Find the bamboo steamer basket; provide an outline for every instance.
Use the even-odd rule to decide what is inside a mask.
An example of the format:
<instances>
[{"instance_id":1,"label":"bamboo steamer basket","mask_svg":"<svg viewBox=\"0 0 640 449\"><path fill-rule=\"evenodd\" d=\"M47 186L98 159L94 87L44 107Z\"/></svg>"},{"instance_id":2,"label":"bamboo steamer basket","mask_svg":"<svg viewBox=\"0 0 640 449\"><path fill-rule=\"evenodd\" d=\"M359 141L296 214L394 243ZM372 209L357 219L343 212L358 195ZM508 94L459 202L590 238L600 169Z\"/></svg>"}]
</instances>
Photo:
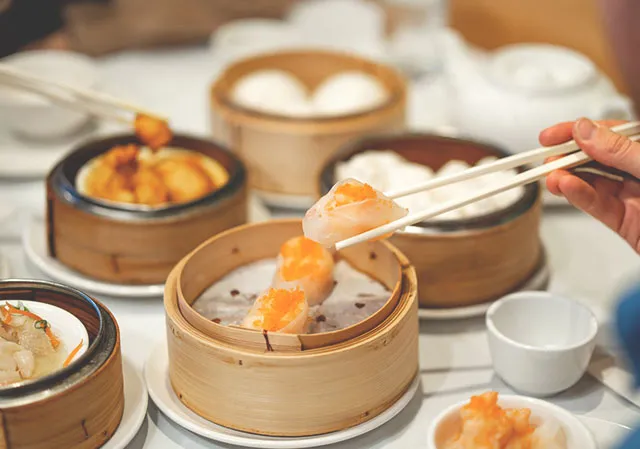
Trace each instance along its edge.
<instances>
[{"instance_id":1,"label":"bamboo steamer basket","mask_svg":"<svg viewBox=\"0 0 640 449\"><path fill-rule=\"evenodd\" d=\"M138 205L108 203L81 195L76 188L76 179L79 171L88 161L115 146L138 142L134 135L122 135L88 142L74 150L54 167L47 179L47 237L49 254L67 266L83 274L99 280L123 284L162 284L174 265L191 250L211 235L247 222L246 170L242 161L219 145L210 141L179 135L167 146L197 151L216 160L229 171L229 181L221 188L193 202L154 209Z\"/></svg>"},{"instance_id":2,"label":"bamboo steamer basket","mask_svg":"<svg viewBox=\"0 0 640 449\"><path fill-rule=\"evenodd\" d=\"M322 434L347 428L370 420L388 408L405 393L418 372L418 327L415 271L401 252L386 242L367 243L341 252L339 256L359 270L376 278L392 292L382 311L351 327L337 331L312 335L296 335L262 332L217 324L198 315L190 306L203 291L233 269L258 260L275 257L281 244L288 239L301 234L300 220L279 220L237 227L209 239L178 264L169 277L165 288L170 380L176 395L186 406L199 415L218 424L241 431L274 436L304 436Z\"/></svg>"},{"instance_id":3,"label":"bamboo steamer basket","mask_svg":"<svg viewBox=\"0 0 640 449\"><path fill-rule=\"evenodd\" d=\"M390 242L406 254L417 272L420 308L447 308L467 306L493 301L525 284L545 262L539 235L541 213L540 186L535 182L525 187L525 192L521 199L505 209L473 218L422 223L394 234ZM343 148L334 158L325 165L318 183L321 194L326 194L337 180L335 176L336 165L359 153L370 150L393 150L408 160L425 165L437 170L450 160L462 160L473 165L485 156L505 157L507 153L496 147L477 142L416 133L408 134L374 136L363 139Z\"/></svg>"},{"instance_id":4,"label":"bamboo steamer basket","mask_svg":"<svg viewBox=\"0 0 640 449\"><path fill-rule=\"evenodd\" d=\"M405 81L393 68L357 57L336 52L307 50L275 53L249 58L236 63L227 68L214 83L211 89L211 122L213 137L223 142L246 161L250 174L250 186L268 203L277 206L303 208L310 206L317 198L316 179L325 163L341 146L355 138L375 132L387 132L398 131L404 128L407 90ZM276 69L288 72L297 77L311 92L330 76L348 70L356 70L375 76L389 92L389 100L377 108L360 113L333 117L315 118L295 118L275 115L246 109L234 103L231 98L232 89L238 80L251 73L262 69Z\"/></svg>"},{"instance_id":5,"label":"bamboo steamer basket","mask_svg":"<svg viewBox=\"0 0 640 449\"><path fill-rule=\"evenodd\" d=\"M11 300L24 300L37 301L57 306L75 315L85 326L89 335L89 346L86 352L66 367L38 379L0 387L0 449L92 449L100 447L113 436L120 423L124 407L123 377L119 330L115 319L103 305L78 291L58 284L42 281L18 280L0 280L0 301Z\"/></svg>"}]
</instances>

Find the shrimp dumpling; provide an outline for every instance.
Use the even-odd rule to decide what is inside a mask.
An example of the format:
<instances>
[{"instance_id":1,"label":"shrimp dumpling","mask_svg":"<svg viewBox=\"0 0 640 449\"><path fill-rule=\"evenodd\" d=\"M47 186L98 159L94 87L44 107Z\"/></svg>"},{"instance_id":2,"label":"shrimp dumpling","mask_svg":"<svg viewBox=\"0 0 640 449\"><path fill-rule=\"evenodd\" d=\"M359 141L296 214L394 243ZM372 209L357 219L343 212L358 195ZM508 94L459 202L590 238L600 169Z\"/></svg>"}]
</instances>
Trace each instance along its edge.
<instances>
[{"instance_id":1,"label":"shrimp dumpling","mask_svg":"<svg viewBox=\"0 0 640 449\"><path fill-rule=\"evenodd\" d=\"M322 303L332 291L334 283L333 271L334 265L333 257L330 252L318 243L300 235L289 240L282 245L277 261L277 270L272 285L276 288L293 288L298 287L304 291L308 305L313 306Z\"/></svg>"},{"instance_id":2,"label":"shrimp dumpling","mask_svg":"<svg viewBox=\"0 0 640 449\"><path fill-rule=\"evenodd\" d=\"M270 288L257 298L252 308L243 321L242 326L250 329L263 330L274 332L294 334L306 333L308 322L308 304L304 293L300 288L290 289L286 289Z\"/></svg>"},{"instance_id":3,"label":"shrimp dumpling","mask_svg":"<svg viewBox=\"0 0 640 449\"><path fill-rule=\"evenodd\" d=\"M369 185L351 178L339 182L308 211L303 220L303 229L305 237L317 242L326 247L333 247L337 242L375 228L408 215L408 211Z\"/></svg>"}]
</instances>

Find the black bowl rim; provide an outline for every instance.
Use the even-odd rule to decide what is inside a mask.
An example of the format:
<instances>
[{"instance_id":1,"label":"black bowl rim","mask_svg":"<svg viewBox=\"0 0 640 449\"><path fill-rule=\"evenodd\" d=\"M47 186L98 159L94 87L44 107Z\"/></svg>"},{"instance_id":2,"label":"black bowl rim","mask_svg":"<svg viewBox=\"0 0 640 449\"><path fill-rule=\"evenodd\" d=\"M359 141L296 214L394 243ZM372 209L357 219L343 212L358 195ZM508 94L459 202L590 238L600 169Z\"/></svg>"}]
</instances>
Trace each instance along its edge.
<instances>
[{"instance_id":1,"label":"black bowl rim","mask_svg":"<svg viewBox=\"0 0 640 449\"><path fill-rule=\"evenodd\" d=\"M80 152L86 152L88 156L84 164L95 157L105 152L115 145L126 143L139 143L138 139L133 133L123 133L87 140L72 150L52 168L46 180L57 197L67 204L96 216L133 222L168 219L191 213L196 209L215 207L225 200L230 198L243 188L247 182L247 171L245 163L239 157L224 146L212 140L180 133L174 134L173 140L166 147L177 147L189 150L188 142L198 142L202 144L206 144L223 152L234 162L235 170L229 174L229 179L225 185L202 197L190 202L155 208L142 208L138 206L106 202L80 194L75 184L78 171L72 180L63 173L70 156ZM97 145L105 148L100 151L90 151ZM181 145L180 140L188 143Z\"/></svg>"},{"instance_id":2,"label":"black bowl rim","mask_svg":"<svg viewBox=\"0 0 640 449\"><path fill-rule=\"evenodd\" d=\"M407 235L433 235L484 230L502 225L512 221L520 216L533 207L540 197L540 187L537 182L525 185L525 192L520 199L506 208L476 217L453 220L422 222L408 227L397 233ZM505 157L511 154L495 145L477 140L456 138L427 133L405 132L388 133L372 135L352 141L340 148L332 158L325 164L320 173L319 186L321 195L325 195L335 183L335 168L337 163L346 161L356 154L366 151L360 148L367 147L371 150L394 149L390 146L385 146L384 141L401 139L422 140L428 140L432 142L451 142L485 148L499 157Z\"/></svg>"},{"instance_id":3,"label":"black bowl rim","mask_svg":"<svg viewBox=\"0 0 640 449\"><path fill-rule=\"evenodd\" d=\"M41 280L21 279L6 279L0 281L0 291L5 287L9 286L43 290L66 294L86 303L95 311L99 319L99 329L95 339L83 354L68 365L45 376L40 377L33 380L27 380L17 383L10 384L5 386L0 386L0 399L7 399L16 397L46 389L68 377L90 361L104 338L105 318L98 304L88 295L74 288L53 282Z\"/></svg>"}]
</instances>

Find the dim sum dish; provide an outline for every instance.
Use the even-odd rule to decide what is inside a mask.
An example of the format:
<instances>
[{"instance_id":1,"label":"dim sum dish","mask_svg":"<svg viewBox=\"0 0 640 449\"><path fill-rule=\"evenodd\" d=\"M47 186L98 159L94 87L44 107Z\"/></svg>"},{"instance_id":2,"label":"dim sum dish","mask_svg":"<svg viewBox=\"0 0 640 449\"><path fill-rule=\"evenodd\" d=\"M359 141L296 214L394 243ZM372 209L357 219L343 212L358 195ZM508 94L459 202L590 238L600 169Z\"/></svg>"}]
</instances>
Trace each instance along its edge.
<instances>
[{"instance_id":1,"label":"dim sum dish","mask_svg":"<svg viewBox=\"0 0 640 449\"><path fill-rule=\"evenodd\" d=\"M559 407L544 401L525 397L511 396L499 396L497 392L490 391L473 397L467 402L455 405L446 410L434 420L429 430L427 449L517 449L521 448L534 449L596 449L596 445L590 432L575 416Z\"/></svg>"},{"instance_id":2,"label":"dim sum dish","mask_svg":"<svg viewBox=\"0 0 640 449\"><path fill-rule=\"evenodd\" d=\"M539 185L531 184L525 187L513 190L394 233L388 240L407 256L416 269L419 285L420 308L433 310L464 308L490 302L525 285L543 267L545 262L539 235L541 207ZM400 134L366 138L342 149L324 168L319 179L319 190L325 197L306 214L305 234L311 238L312 227L325 222L315 219L314 210L335 193L335 189L348 180L357 180L383 192L407 187L426 181L435 175L451 173L506 155L501 149L471 141L419 134ZM394 200L397 213L382 214L380 224L399 218L400 211L416 212L427 209L437 203L453 199L465 191L481 188L480 181L486 185L516 174L509 172L491 174L472 181L453 184ZM351 207L364 207L363 201Z\"/></svg>"},{"instance_id":3,"label":"dim sum dish","mask_svg":"<svg viewBox=\"0 0 640 449\"><path fill-rule=\"evenodd\" d=\"M227 68L213 84L210 95L213 136L225 144L245 160L251 173L251 186L266 201L274 206L307 208L318 198L315 180L324 165L341 146L354 138L374 132L392 132L404 129L406 102L406 82L393 68L351 55L335 52L310 50L272 53L253 57L235 63ZM299 98L317 90L323 93L331 114L311 115L296 103ZM346 103L375 101L362 111L351 109ZM376 85L381 92L379 101L375 100L375 90L363 86ZM348 113L335 113L348 110L353 111Z\"/></svg>"},{"instance_id":4,"label":"dim sum dish","mask_svg":"<svg viewBox=\"0 0 640 449\"><path fill-rule=\"evenodd\" d=\"M123 135L90 142L73 151L55 166L48 176L47 233L49 255L69 267L94 279L119 284L162 284L172 267L191 250L212 234L245 223L247 214L246 174L243 162L213 142L180 135L168 137L162 126L153 122L140 127L147 141L157 145L171 138L167 146L159 148L143 147L135 135Z\"/></svg>"},{"instance_id":5,"label":"dim sum dish","mask_svg":"<svg viewBox=\"0 0 640 449\"><path fill-rule=\"evenodd\" d=\"M418 371L418 329L415 272L400 252L386 242L366 243L333 255L320 245L303 237L300 220L278 220L237 227L207 240L178 264L169 277L165 289L170 381L176 395L184 405L199 415L219 425L251 433L274 436L310 436L346 429L367 421L382 413L404 394L412 383Z\"/></svg>"},{"instance_id":6,"label":"dim sum dish","mask_svg":"<svg viewBox=\"0 0 640 449\"><path fill-rule=\"evenodd\" d=\"M21 280L0 281L0 411L3 419L3 431L0 435L0 447L32 449L82 448L91 449L100 447L114 434L119 425L124 409L123 376L118 326L112 315L99 303L79 291L49 282Z\"/></svg>"}]
</instances>

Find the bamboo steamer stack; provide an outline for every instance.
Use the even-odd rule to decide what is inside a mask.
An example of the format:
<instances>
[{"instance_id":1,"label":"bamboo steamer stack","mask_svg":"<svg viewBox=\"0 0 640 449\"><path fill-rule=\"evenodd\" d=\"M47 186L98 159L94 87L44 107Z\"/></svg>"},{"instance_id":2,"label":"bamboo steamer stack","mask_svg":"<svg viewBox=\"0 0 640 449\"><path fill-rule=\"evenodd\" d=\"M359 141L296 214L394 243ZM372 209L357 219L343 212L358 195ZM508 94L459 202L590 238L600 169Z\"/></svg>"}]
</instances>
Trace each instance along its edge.
<instances>
[{"instance_id":1,"label":"bamboo steamer stack","mask_svg":"<svg viewBox=\"0 0 640 449\"><path fill-rule=\"evenodd\" d=\"M211 109L211 127L214 138L220 140L246 161L250 174L250 186L268 203L277 206L303 208L310 206L318 197L315 181L323 166L342 145L356 138L375 132L401 131L405 125L405 113L407 97L405 80L390 67L351 55L334 52L309 50L273 53L249 58L233 64L218 77L212 86L210 95ZM232 91L237 82L247 75L259 71L273 69L290 73L302 82L308 90L312 91L330 76L346 71L358 71L376 78L388 93L388 100L379 107L353 114L325 117L287 117L243 108L232 101Z\"/></svg>"},{"instance_id":2,"label":"bamboo steamer stack","mask_svg":"<svg viewBox=\"0 0 640 449\"><path fill-rule=\"evenodd\" d=\"M178 261L210 235L247 222L246 170L242 161L214 142L181 135L175 135L169 146L192 150L210 157L220 163L229 172L229 180L224 186L195 201L155 209L137 205L106 203L80 194L76 185L79 172L88 161L116 146L139 142L134 135L121 135L86 143L73 151L55 166L47 178L47 238L49 254L72 269L98 280L122 284L160 284L164 282L171 269Z\"/></svg>"},{"instance_id":3,"label":"bamboo steamer stack","mask_svg":"<svg viewBox=\"0 0 640 449\"><path fill-rule=\"evenodd\" d=\"M66 367L40 378L6 386L0 387L0 449L43 449L96 449L110 439L119 426L124 408L123 376L119 329L113 316L103 305L76 290L49 282L21 280L0 281L0 301L13 300L37 301L53 305L63 309L77 317L85 327L89 336L88 350Z\"/></svg>"},{"instance_id":4,"label":"bamboo steamer stack","mask_svg":"<svg viewBox=\"0 0 640 449\"><path fill-rule=\"evenodd\" d=\"M301 233L300 220L280 220L242 226L222 233L206 241L180 262L169 276L165 289L170 381L176 395L189 408L199 415L218 424L242 431L273 436L304 436L321 434L351 427L371 419L388 408L405 393L418 373L418 327L415 271L404 256L390 244L381 242L360 245L342 252L338 255L358 270L378 280L391 291L388 301L379 311L358 324L337 331L308 335L278 334L222 325L204 318L191 307L201 293L230 271L255 261L274 257L283 242Z\"/></svg>"},{"instance_id":5,"label":"bamboo steamer stack","mask_svg":"<svg viewBox=\"0 0 640 449\"><path fill-rule=\"evenodd\" d=\"M419 305L424 308L452 308L476 305L492 301L519 288L540 269L545 260L539 233L541 214L541 201L540 186L535 183L526 186L521 198L506 208L477 217L436 221L410 226L394 234L389 241L405 253L416 269L419 286ZM318 188L321 194L327 193L336 181L336 166L363 152L392 150L409 161L427 166L436 171L450 160L459 160L473 165L486 156L501 157L508 155L503 150L480 142L416 133L404 133L371 136L352 143L342 148L324 167L318 179Z\"/></svg>"}]
</instances>

